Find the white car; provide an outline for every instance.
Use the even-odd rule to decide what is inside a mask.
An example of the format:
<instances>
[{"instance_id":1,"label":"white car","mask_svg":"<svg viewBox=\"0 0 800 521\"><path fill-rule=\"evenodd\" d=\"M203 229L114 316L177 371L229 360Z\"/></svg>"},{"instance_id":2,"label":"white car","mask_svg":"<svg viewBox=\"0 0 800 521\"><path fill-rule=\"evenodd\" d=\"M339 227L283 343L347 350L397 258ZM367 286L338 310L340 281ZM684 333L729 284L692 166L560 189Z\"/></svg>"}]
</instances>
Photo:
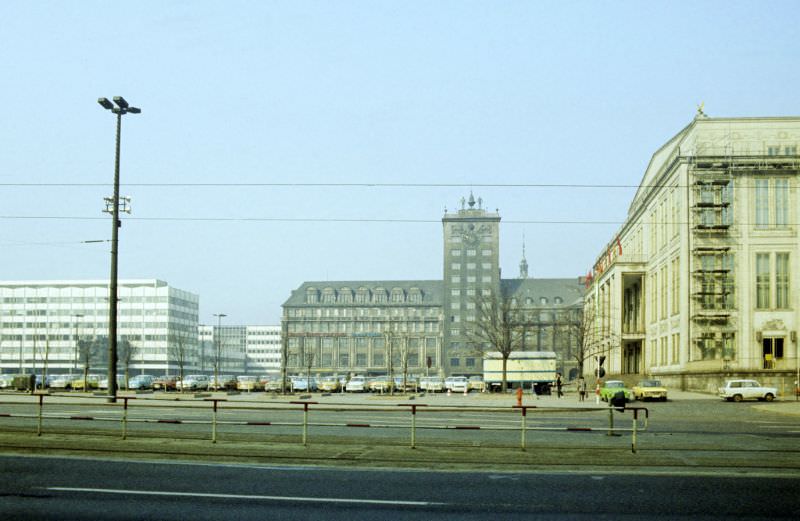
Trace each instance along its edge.
<instances>
[{"instance_id":1,"label":"white car","mask_svg":"<svg viewBox=\"0 0 800 521\"><path fill-rule=\"evenodd\" d=\"M444 380L440 377L424 377L420 379L419 389L423 391L430 392L441 392L445 389L445 385Z\"/></svg>"},{"instance_id":2,"label":"white car","mask_svg":"<svg viewBox=\"0 0 800 521\"><path fill-rule=\"evenodd\" d=\"M363 392L367 390L367 379L363 376L354 376L346 383L345 390L348 392Z\"/></svg>"},{"instance_id":3,"label":"white car","mask_svg":"<svg viewBox=\"0 0 800 521\"><path fill-rule=\"evenodd\" d=\"M176 382L176 388L181 391L186 390L208 390L209 386L209 378L205 375L187 375L181 382L180 380Z\"/></svg>"},{"instance_id":4,"label":"white car","mask_svg":"<svg viewBox=\"0 0 800 521\"><path fill-rule=\"evenodd\" d=\"M774 400L777 394L777 389L773 387L763 387L755 380L740 379L742 380L732 380L726 381L725 386L719 388L718 391L720 397L728 401L742 402L742 400L751 399L770 401Z\"/></svg>"},{"instance_id":5,"label":"white car","mask_svg":"<svg viewBox=\"0 0 800 521\"><path fill-rule=\"evenodd\" d=\"M467 377L460 376L448 378L449 382L449 389L454 393L464 393L468 391L469 387L469 381Z\"/></svg>"}]
</instances>

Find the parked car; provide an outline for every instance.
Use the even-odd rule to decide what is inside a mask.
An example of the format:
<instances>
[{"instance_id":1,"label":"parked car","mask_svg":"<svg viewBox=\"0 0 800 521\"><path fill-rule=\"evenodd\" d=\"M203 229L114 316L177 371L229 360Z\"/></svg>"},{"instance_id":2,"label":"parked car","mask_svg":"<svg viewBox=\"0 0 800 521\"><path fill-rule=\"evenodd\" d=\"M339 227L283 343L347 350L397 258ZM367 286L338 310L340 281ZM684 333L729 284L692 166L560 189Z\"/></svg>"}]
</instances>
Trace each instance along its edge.
<instances>
[{"instance_id":1,"label":"parked car","mask_svg":"<svg viewBox=\"0 0 800 521\"><path fill-rule=\"evenodd\" d=\"M5 389L13 387L14 378L18 375L12 374L2 374L0 377L0 388Z\"/></svg>"},{"instance_id":2,"label":"parked car","mask_svg":"<svg viewBox=\"0 0 800 521\"><path fill-rule=\"evenodd\" d=\"M317 387L316 383L316 379L312 377L309 382L308 377L299 376L295 376L291 378L291 389L295 392L310 392L315 391Z\"/></svg>"},{"instance_id":3,"label":"parked car","mask_svg":"<svg viewBox=\"0 0 800 521\"><path fill-rule=\"evenodd\" d=\"M367 379L363 376L354 376L346 383L345 390L348 392L363 392L367 390Z\"/></svg>"},{"instance_id":4,"label":"parked car","mask_svg":"<svg viewBox=\"0 0 800 521\"><path fill-rule=\"evenodd\" d=\"M125 379L124 374L117 374L116 378L117 384L117 389L125 389ZM105 377L100 378L97 385L98 389L108 389L108 376L103 376Z\"/></svg>"},{"instance_id":5,"label":"parked car","mask_svg":"<svg viewBox=\"0 0 800 521\"><path fill-rule=\"evenodd\" d=\"M152 386L154 390L168 391L172 391L176 390L178 377L174 376L164 375L166 376L158 377L154 378Z\"/></svg>"},{"instance_id":6,"label":"parked car","mask_svg":"<svg viewBox=\"0 0 800 521\"><path fill-rule=\"evenodd\" d=\"M632 394L623 381L615 380L607 380L600 390L600 398L604 401L608 401L620 392L624 393L625 401L632 401Z\"/></svg>"},{"instance_id":7,"label":"parked car","mask_svg":"<svg viewBox=\"0 0 800 521\"><path fill-rule=\"evenodd\" d=\"M476 376L472 376L468 378L469 390L476 390L480 392L485 392L486 388L485 383L482 376Z\"/></svg>"},{"instance_id":8,"label":"parked car","mask_svg":"<svg viewBox=\"0 0 800 521\"><path fill-rule=\"evenodd\" d=\"M138 390L153 389L154 379L153 375L148 375L137 375L129 380L129 390Z\"/></svg>"},{"instance_id":9,"label":"parked car","mask_svg":"<svg viewBox=\"0 0 800 521\"><path fill-rule=\"evenodd\" d=\"M749 399L753 399L771 401L777 396L777 389L773 387L767 387L761 386L757 380L739 379L741 380L728 380L723 387L718 388L719 396L725 400L739 402Z\"/></svg>"},{"instance_id":10,"label":"parked car","mask_svg":"<svg viewBox=\"0 0 800 521\"><path fill-rule=\"evenodd\" d=\"M53 375L50 380L49 385L51 389L67 389L74 378L74 376L70 375ZM8 375L2 375L5 376L10 376ZM0 387L2 387L1 383Z\"/></svg>"},{"instance_id":11,"label":"parked car","mask_svg":"<svg viewBox=\"0 0 800 521\"><path fill-rule=\"evenodd\" d=\"M267 377L262 380L263 386L266 391L275 392L280 392L282 387L282 376L273 376L271 377Z\"/></svg>"},{"instance_id":12,"label":"parked car","mask_svg":"<svg viewBox=\"0 0 800 521\"><path fill-rule=\"evenodd\" d=\"M209 378L208 390L237 390L237 378L232 375L219 375L215 378L213 374Z\"/></svg>"},{"instance_id":13,"label":"parked car","mask_svg":"<svg viewBox=\"0 0 800 521\"><path fill-rule=\"evenodd\" d=\"M187 390L191 391L202 390L208 390L209 386L209 378L205 375L187 375L181 382L180 380L176 382L176 388L182 391Z\"/></svg>"},{"instance_id":14,"label":"parked car","mask_svg":"<svg viewBox=\"0 0 800 521\"><path fill-rule=\"evenodd\" d=\"M450 376L444 379L444 386L445 390L452 391L453 383L457 377L453 376Z\"/></svg>"},{"instance_id":15,"label":"parked car","mask_svg":"<svg viewBox=\"0 0 800 521\"><path fill-rule=\"evenodd\" d=\"M99 381L103 378L101 375L97 375L89 374L86 379L86 390L84 384L84 380L83 376L75 377L70 383L70 389L75 390L81 391L95 389L99 389Z\"/></svg>"},{"instance_id":16,"label":"parked car","mask_svg":"<svg viewBox=\"0 0 800 521\"><path fill-rule=\"evenodd\" d=\"M444 380L440 377L434 376L430 376L421 378L419 386L420 390L428 392L441 392L445 389L444 384Z\"/></svg>"},{"instance_id":17,"label":"parked car","mask_svg":"<svg viewBox=\"0 0 800 521\"><path fill-rule=\"evenodd\" d=\"M667 401L667 391L661 384L660 380L651 380L643 380L631 389L633 399L646 401L647 400L656 400Z\"/></svg>"},{"instance_id":18,"label":"parked car","mask_svg":"<svg viewBox=\"0 0 800 521\"><path fill-rule=\"evenodd\" d=\"M320 391L325 392L335 392L339 390L340 386L339 379L333 376L328 376L320 379L318 385Z\"/></svg>"},{"instance_id":19,"label":"parked car","mask_svg":"<svg viewBox=\"0 0 800 521\"><path fill-rule=\"evenodd\" d=\"M373 392L385 392L389 391L390 384L390 380L388 376L379 376L373 378L369 380L369 390Z\"/></svg>"},{"instance_id":20,"label":"parked car","mask_svg":"<svg viewBox=\"0 0 800 521\"><path fill-rule=\"evenodd\" d=\"M451 377L450 382L450 391L457 393L464 393L468 391L469 387L469 382L467 377L463 376L458 376L456 377Z\"/></svg>"},{"instance_id":21,"label":"parked car","mask_svg":"<svg viewBox=\"0 0 800 521\"><path fill-rule=\"evenodd\" d=\"M237 389L240 391L259 391L264 390L264 386L260 379L255 376L249 375L244 375L236 377L237 383Z\"/></svg>"}]
</instances>

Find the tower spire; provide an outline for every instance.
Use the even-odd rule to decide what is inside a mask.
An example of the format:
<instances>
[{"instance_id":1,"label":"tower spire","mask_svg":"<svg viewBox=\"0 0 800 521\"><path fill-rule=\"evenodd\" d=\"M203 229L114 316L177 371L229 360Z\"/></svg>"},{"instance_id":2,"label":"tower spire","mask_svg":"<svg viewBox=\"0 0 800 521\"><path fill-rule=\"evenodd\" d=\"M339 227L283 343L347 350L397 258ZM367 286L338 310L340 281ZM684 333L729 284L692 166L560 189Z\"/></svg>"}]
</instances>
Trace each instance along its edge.
<instances>
[{"instance_id":1,"label":"tower spire","mask_svg":"<svg viewBox=\"0 0 800 521\"><path fill-rule=\"evenodd\" d=\"M528 264L525 257L525 236L523 231L522 252L522 259L520 263L520 279L528 279Z\"/></svg>"}]
</instances>

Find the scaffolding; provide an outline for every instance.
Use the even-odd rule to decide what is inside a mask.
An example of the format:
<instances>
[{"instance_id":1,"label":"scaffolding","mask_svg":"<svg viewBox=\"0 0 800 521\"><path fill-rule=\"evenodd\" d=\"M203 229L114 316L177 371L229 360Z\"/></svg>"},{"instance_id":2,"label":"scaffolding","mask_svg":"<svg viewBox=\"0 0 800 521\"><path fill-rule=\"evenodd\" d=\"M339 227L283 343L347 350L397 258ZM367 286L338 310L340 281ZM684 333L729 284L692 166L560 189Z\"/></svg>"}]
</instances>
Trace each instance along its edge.
<instances>
[{"instance_id":1,"label":"scaffolding","mask_svg":"<svg viewBox=\"0 0 800 521\"><path fill-rule=\"evenodd\" d=\"M690 196L690 222L693 244L690 266L691 317L693 324L693 360L705 360L722 359L726 364L735 358L734 327L733 321L735 277L734 266L734 241L732 237L734 172L737 167L731 156L721 157L695 157L689 162Z\"/></svg>"}]
</instances>

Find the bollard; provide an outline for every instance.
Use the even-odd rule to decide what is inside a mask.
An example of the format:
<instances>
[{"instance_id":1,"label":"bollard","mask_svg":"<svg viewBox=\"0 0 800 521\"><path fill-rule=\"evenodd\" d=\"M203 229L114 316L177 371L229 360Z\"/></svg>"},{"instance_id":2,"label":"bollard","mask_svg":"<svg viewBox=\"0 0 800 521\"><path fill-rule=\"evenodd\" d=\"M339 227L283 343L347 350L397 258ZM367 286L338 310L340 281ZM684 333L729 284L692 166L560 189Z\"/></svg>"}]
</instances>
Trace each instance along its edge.
<instances>
[{"instance_id":1,"label":"bollard","mask_svg":"<svg viewBox=\"0 0 800 521\"><path fill-rule=\"evenodd\" d=\"M608 436L614 436L614 425L613 408L609 406L609 429L607 435Z\"/></svg>"},{"instance_id":2,"label":"bollard","mask_svg":"<svg viewBox=\"0 0 800 521\"><path fill-rule=\"evenodd\" d=\"M42 436L42 430L43 408L43 401L44 395L40 393L39 398L38 416L37 429L37 436Z\"/></svg>"}]
</instances>

